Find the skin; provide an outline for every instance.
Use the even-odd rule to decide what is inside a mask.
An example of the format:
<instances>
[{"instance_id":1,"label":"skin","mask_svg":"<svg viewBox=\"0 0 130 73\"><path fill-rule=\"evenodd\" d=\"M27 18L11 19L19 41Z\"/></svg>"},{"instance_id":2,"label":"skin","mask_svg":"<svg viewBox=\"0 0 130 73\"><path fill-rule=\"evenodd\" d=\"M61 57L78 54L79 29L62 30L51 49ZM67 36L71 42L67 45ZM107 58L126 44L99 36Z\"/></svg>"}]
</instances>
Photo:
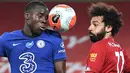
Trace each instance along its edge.
<instances>
[{"instance_id":1,"label":"skin","mask_svg":"<svg viewBox=\"0 0 130 73\"><path fill-rule=\"evenodd\" d=\"M25 16L24 14L25 18L25 25L23 29L24 34L31 37L35 37L41 35L42 31L46 29L48 26L48 21L47 23L48 19L47 21L48 17L49 10L46 8L41 6L37 6L37 8L36 8L30 12L25 12Z\"/></svg>"},{"instance_id":2,"label":"skin","mask_svg":"<svg viewBox=\"0 0 130 73\"><path fill-rule=\"evenodd\" d=\"M106 38L112 37L112 32L111 34L112 28L113 27L109 25L105 26L105 23L103 21L103 16L95 16L91 18L91 24L88 29L88 30L90 34L89 33L90 37L90 38L93 43L92 39L93 40L93 38L91 38L91 37L95 35L96 38L98 38L100 39L96 41L98 41L104 39L108 39Z\"/></svg>"},{"instance_id":3,"label":"skin","mask_svg":"<svg viewBox=\"0 0 130 73\"><path fill-rule=\"evenodd\" d=\"M48 8L47 8L43 6L37 6L36 8L29 12L25 12L24 17L25 15L25 25L23 29L23 33L27 36L33 38L34 38L41 35L44 30L48 28L48 15L49 11ZM54 63L55 69L55 73L65 73L66 69L66 66L65 61L59 61Z\"/></svg>"}]
</instances>

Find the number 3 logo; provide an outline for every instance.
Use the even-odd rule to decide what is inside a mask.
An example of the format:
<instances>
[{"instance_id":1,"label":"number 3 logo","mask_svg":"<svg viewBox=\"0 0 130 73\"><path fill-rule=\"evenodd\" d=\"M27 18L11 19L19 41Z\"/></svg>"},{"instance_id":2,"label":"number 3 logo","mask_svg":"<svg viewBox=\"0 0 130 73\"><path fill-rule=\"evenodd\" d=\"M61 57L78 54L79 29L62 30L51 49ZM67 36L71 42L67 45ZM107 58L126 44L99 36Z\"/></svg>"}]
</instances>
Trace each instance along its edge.
<instances>
[{"instance_id":1,"label":"number 3 logo","mask_svg":"<svg viewBox=\"0 0 130 73\"><path fill-rule=\"evenodd\" d=\"M35 72L36 68L37 70L37 65L34 60L35 58L34 54L30 52L26 52L26 53L21 54L19 57L20 60L24 60L23 63L25 64L21 64L19 68L21 72L22 73L31 73Z\"/></svg>"}]
</instances>

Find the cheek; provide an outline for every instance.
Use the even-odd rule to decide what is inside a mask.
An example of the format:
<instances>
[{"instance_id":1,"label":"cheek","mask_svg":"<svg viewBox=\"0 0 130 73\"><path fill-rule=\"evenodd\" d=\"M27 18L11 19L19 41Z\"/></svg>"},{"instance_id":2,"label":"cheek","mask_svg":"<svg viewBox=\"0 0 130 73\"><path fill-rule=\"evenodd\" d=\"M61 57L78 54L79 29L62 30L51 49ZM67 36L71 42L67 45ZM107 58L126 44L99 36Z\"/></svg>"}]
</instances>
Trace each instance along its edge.
<instances>
[{"instance_id":1,"label":"cheek","mask_svg":"<svg viewBox=\"0 0 130 73\"><path fill-rule=\"evenodd\" d=\"M31 17L28 21L29 25L30 23L31 25L36 23L37 21L35 18Z\"/></svg>"},{"instance_id":2,"label":"cheek","mask_svg":"<svg viewBox=\"0 0 130 73\"><path fill-rule=\"evenodd\" d=\"M99 26L101 27L97 27L94 32L96 34L97 34L101 33L105 31L104 28L105 27Z\"/></svg>"},{"instance_id":3,"label":"cheek","mask_svg":"<svg viewBox=\"0 0 130 73\"><path fill-rule=\"evenodd\" d=\"M33 24L36 24L38 21L39 20L37 16L33 15L31 19Z\"/></svg>"}]
</instances>

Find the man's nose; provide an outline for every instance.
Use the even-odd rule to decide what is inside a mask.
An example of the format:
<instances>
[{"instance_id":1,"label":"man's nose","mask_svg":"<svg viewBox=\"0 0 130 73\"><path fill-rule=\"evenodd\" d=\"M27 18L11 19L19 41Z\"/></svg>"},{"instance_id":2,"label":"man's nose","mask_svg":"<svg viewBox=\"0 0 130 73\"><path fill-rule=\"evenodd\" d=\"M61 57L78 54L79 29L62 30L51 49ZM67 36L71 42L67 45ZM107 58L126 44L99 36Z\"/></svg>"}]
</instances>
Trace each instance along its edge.
<instances>
[{"instance_id":1,"label":"man's nose","mask_svg":"<svg viewBox=\"0 0 130 73\"><path fill-rule=\"evenodd\" d=\"M92 26L91 25L88 27L88 31L91 31L92 30Z\"/></svg>"},{"instance_id":2,"label":"man's nose","mask_svg":"<svg viewBox=\"0 0 130 73\"><path fill-rule=\"evenodd\" d=\"M45 24L47 24L48 20L44 17L42 19L41 17L41 22Z\"/></svg>"}]
</instances>

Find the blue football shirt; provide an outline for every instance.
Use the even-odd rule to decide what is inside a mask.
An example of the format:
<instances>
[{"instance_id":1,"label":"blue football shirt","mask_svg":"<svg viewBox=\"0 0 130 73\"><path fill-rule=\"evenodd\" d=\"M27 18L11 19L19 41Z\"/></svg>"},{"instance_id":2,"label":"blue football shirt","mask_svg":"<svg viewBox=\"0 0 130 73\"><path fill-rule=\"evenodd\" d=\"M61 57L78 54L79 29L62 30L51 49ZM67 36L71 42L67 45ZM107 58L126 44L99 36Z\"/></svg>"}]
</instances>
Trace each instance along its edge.
<instances>
[{"instance_id":1,"label":"blue football shirt","mask_svg":"<svg viewBox=\"0 0 130 73\"><path fill-rule=\"evenodd\" d=\"M66 60L66 53L64 48L64 44L60 34L58 32L50 30L45 30L40 36L33 38L28 37L23 34L22 31L23 30L17 30L9 33L7 32L1 35L0 38L0 56L3 56L8 58L11 68L11 73L54 73L54 63L55 61Z\"/></svg>"}]
</instances>

